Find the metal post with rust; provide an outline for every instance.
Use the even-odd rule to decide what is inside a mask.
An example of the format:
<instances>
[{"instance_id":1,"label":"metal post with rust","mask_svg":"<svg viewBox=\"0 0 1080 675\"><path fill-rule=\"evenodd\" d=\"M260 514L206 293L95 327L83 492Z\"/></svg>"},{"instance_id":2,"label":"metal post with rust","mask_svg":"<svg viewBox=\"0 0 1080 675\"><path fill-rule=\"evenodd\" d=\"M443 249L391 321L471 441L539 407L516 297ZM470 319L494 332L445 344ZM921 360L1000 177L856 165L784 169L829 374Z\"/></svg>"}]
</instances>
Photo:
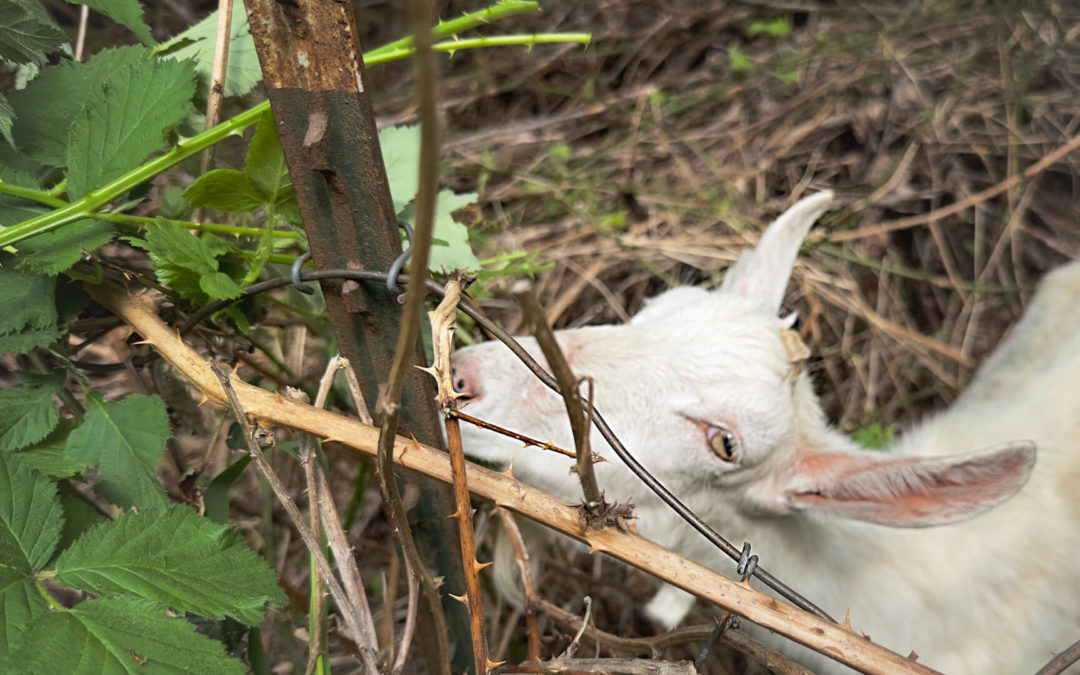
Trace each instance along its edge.
<instances>
[{"instance_id":1,"label":"metal post with rust","mask_svg":"<svg viewBox=\"0 0 1080 675\"><path fill-rule=\"evenodd\" d=\"M364 89L363 57L350 2L245 0L250 25L316 267L387 270L401 251L399 231L380 150L371 102ZM350 281L321 281L322 289L340 352L351 362L367 401L378 401L380 382L387 375L395 347L401 311L394 294L384 287ZM463 586L460 560L452 547L457 538L446 516L454 510L448 488L428 479L421 479L421 502L413 509L414 533L425 553L446 583L444 590L457 593ZM426 444L442 446L433 381L415 368L406 378L402 402L401 429ZM452 643L468 644L468 619L458 603L445 603ZM423 365L422 349L418 343L414 363Z\"/></svg>"}]
</instances>

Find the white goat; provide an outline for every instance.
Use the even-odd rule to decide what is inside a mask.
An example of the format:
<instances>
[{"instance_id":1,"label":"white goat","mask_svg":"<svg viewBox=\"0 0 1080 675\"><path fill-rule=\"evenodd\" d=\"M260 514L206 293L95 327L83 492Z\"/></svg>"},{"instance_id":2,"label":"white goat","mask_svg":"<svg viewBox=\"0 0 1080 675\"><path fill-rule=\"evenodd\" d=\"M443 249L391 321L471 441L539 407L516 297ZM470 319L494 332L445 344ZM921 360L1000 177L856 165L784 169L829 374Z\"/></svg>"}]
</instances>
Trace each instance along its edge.
<instances>
[{"instance_id":1,"label":"white goat","mask_svg":"<svg viewBox=\"0 0 1080 675\"><path fill-rule=\"evenodd\" d=\"M778 312L795 257L808 228L831 205L831 192L822 192L798 202L768 229L756 250L745 253L717 292L678 287L655 298L627 324L560 331L557 337L576 374L594 378L596 403L626 447L680 499L735 544L750 541L763 566L834 616L850 615L854 628L902 654L914 649L921 662L949 673L1030 673L1080 635L1080 321L1080 261L1049 274L1011 339L985 364L965 394L948 411L905 433L887 452L865 450L828 425ZM488 343L458 351L454 360L456 387L466 395L468 413L538 439L574 447L561 398L547 389L500 343ZM641 533L691 559L729 571L733 565L674 514L625 468L594 430L591 447L610 461L596 465L598 479L609 500L633 501ZM569 501L580 501L580 488L567 458L522 446L517 441L463 424L466 451L480 459L512 464L518 478ZM647 606L646 613L670 627L681 622L694 598L665 586ZM777 645L815 669L839 670L835 663L785 641ZM534 340L523 340L525 347L544 363Z\"/></svg>"}]
</instances>

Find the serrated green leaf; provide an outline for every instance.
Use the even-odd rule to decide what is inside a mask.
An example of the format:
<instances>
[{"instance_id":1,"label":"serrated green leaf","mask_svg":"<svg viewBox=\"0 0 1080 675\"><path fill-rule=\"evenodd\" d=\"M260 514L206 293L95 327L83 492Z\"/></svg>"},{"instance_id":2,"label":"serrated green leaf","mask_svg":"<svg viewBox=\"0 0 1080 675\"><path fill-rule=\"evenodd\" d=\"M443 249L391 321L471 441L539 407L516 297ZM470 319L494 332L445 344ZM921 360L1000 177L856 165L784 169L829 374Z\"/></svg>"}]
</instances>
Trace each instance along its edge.
<instances>
[{"instance_id":1,"label":"serrated green leaf","mask_svg":"<svg viewBox=\"0 0 1080 675\"><path fill-rule=\"evenodd\" d=\"M453 220L452 212L477 201L477 196L474 192L457 195L450 191L445 190L438 193L435 216L433 237L442 242L433 245L430 254L429 269L433 272L448 272L455 269L471 271L479 270L481 266L469 242L467 227ZM398 216L414 225L413 205L410 205Z\"/></svg>"},{"instance_id":2,"label":"serrated green leaf","mask_svg":"<svg viewBox=\"0 0 1080 675\"><path fill-rule=\"evenodd\" d=\"M184 189L179 186L173 185L165 188L161 199L162 203L159 212L160 216L167 219L180 220L187 220L191 214L192 206L183 196Z\"/></svg>"},{"instance_id":3,"label":"serrated green leaf","mask_svg":"<svg viewBox=\"0 0 1080 675\"><path fill-rule=\"evenodd\" d=\"M56 280L47 276L19 271L12 268L11 258L7 257L0 263L0 336L14 335L23 331L52 329L56 331L57 314L55 306L55 296Z\"/></svg>"},{"instance_id":4,"label":"serrated green leaf","mask_svg":"<svg viewBox=\"0 0 1080 675\"><path fill-rule=\"evenodd\" d=\"M271 111L267 110L261 117L247 152L244 171L250 179L251 183L266 202L276 202L283 187L291 184L277 128Z\"/></svg>"},{"instance_id":5,"label":"serrated green leaf","mask_svg":"<svg viewBox=\"0 0 1080 675\"><path fill-rule=\"evenodd\" d=\"M35 619L47 613L47 603L35 587L33 581L18 570L0 565L0 672L22 672L10 658L11 654L19 647L30 623Z\"/></svg>"},{"instance_id":6,"label":"serrated green leaf","mask_svg":"<svg viewBox=\"0 0 1080 675\"><path fill-rule=\"evenodd\" d=\"M136 507L140 509L160 509L166 505L165 493L156 475L156 464L162 455L165 443L172 435L164 402L157 396L130 395L119 401L107 402L92 392L87 398L87 412L79 427L69 435L65 451L69 458L97 467L101 479L98 490L112 502L127 507Z\"/></svg>"},{"instance_id":7,"label":"serrated green leaf","mask_svg":"<svg viewBox=\"0 0 1080 675\"><path fill-rule=\"evenodd\" d=\"M181 618L167 616L162 606L149 601L130 598L101 598L84 601L69 611L50 613L39 617L32 622L13 661L19 664L20 672L38 674L92 675L181 673L241 675L247 671L243 662L228 656L222 644L197 633L193 625Z\"/></svg>"},{"instance_id":8,"label":"serrated green leaf","mask_svg":"<svg viewBox=\"0 0 1080 675\"><path fill-rule=\"evenodd\" d=\"M15 112L16 119L12 132L19 149L38 162L50 166L64 166L67 155L68 131L77 117L83 113L93 92L100 91L103 82L116 70L128 64L138 64L147 60L149 51L141 47L129 46L99 51L85 63L65 61L55 66L47 67L23 89L9 93L9 102Z\"/></svg>"},{"instance_id":9,"label":"serrated green leaf","mask_svg":"<svg viewBox=\"0 0 1080 675\"><path fill-rule=\"evenodd\" d=\"M42 63L48 54L68 41L66 34L44 16L31 12L21 3L11 0L0 0L0 58L16 63Z\"/></svg>"},{"instance_id":10,"label":"serrated green leaf","mask_svg":"<svg viewBox=\"0 0 1080 675\"><path fill-rule=\"evenodd\" d=\"M230 251L230 245L219 237L206 233L198 238L178 225L159 219L144 229L145 240L129 239L133 245L146 249L154 263L155 272L160 282L171 287L185 297L198 301L210 299L232 299L242 294L243 289L229 277L220 271L216 257Z\"/></svg>"},{"instance_id":11,"label":"serrated green leaf","mask_svg":"<svg viewBox=\"0 0 1080 675\"><path fill-rule=\"evenodd\" d=\"M229 169L216 169L203 174L184 191L183 196L195 206L200 206L228 212L250 212L264 205L267 200L257 190L245 173Z\"/></svg>"},{"instance_id":12,"label":"serrated green leaf","mask_svg":"<svg viewBox=\"0 0 1080 675\"><path fill-rule=\"evenodd\" d=\"M21 461L17 454L0 453L0 551L0 568L7 567L26 573L40 569L49 560L59 538L63 520L61 508L56 492L56 485Z\"/></svg>"},{"instance_id":13,"label":"serrated green leaf","mask_svg":"<svg viewBox=\"0 0 1080 675\"><path fill-rule=\"evenodd\" d=\"M82 259L84 251L92 252L112 240L114 231L112 225L106 222L89 219L83 219L56 230L37 235L19 243L19 269L54 276L66 270Z\"/></svg>"},{"instance_id":14,"label":"serrated green leaf","mask_svg":"<svg viewBox=\"0 0 1080 675\"><path fill-rule=\"evenodd\" d=\"M0 134L10 145L14 146L15 142L11 132L15 116L14 110L8 102L6 96L0 93Z\"/></svg>"},{"instance_id":15,"label":"serrated green leaf","mask_svg":"<svg viewBox=\"0 0 1080 675\"><path fill-rule=\"evenodd\" d=\"M72 419L63 419L46 438L30 447L19 452L20 458L26 463L43 474L55 478L67 478L82 473L87 466L85 462L70 457L66 452L66 443L71 432L77 427L78 423Z\"/></svg>"},{"instance_id":16,"label":"serrated green leaf","mask_svg":"<svg viewBox=\"0 0 1080 675\"><path fill-rule=\"evenodd\" d=\"M177 506L165 511L128 514L114 521L94 527L58 558L55 567L58 581L67 585L107 595L131 593L166 604L175 611L192 612L214 618L230 616L249 625L261 623L268 605L276 605L285 600L275 574L259 556L250 550L234 530L199 516L191 507Z\"/></svg>"},{"instance_id":17,"label":"serrated green leaf","mask_svg":"<svg viewBox=\"0 0 1080 675\"><path fill-rule=\"evenodd\" d=\"M131 30L140 41L148 46L155 43L148 27L143 18L143 11L138 0L79 0L78 4L83 4L94 10L98 11Z\"/></svg>"},{"instance_id":18,"label":"serrated green leaf","mask_svg":"<svg viewBox=\"0 0 1080 675\"><path fill-rule=\"evenodd\" d=\"M98 89L92 90L85 110L75 118L68 135L67 154L68 179L67 192L70 199L76 199L122 175L138 164L150 153L166 144L168 130L188 114L195 87L195 75L192 63L165 59L126 64L109 74Z\"/></svg>"},{"instance_id":19,"label":"serrated green leaf","mask_svg":"<svg viewBox=\"0 0 1080 675\"><path fill-rule=\"evenodd\" d=\"M262 72L251 35L246 12L242 4L234 3L230 31L231 38L225 83L225 96L241 96L250 92L262 79ZM160 46L154 51L178 59L194 59L198 76L204 88L208 87L212 72L218 20L218 14L216 10L204 19Z\"/></svg>"},{"instance_id":20,"label":"serrated green leaf","mask_svg":"<svg viewBox=\"0 0 1080 675\"><path fill-rule=\"evenodd\" d=\"M47 347L60 339L62 332L58 326L53 325L40 328L26 327L21 330L0 335L0 354L26 354L40 347Z\"/></svg>"},{"instance_id":21,"label":"serrated green leaf","mask_svg":"<svg viewBox=\"0 0 1080 675\"><path fill-rule=\"evenodd\" d=\"M52 400L64 383L63 373L55 376L35 378L21 386L13 387L0 391L0 451L17 450L41 441L55 429L59 421L59 414Z\"/></svg>"},{"instance_id":22,"label":"serrated green leaf","mask_svg":"<svg viewBox=\"0 0 1080 675\"><path fill-rule=\"evenodd\" d=\"M379 140L395 211L400 212L415 199L418 190L420 134L419 125L391 127L379 130Z\"/></svg>"},{"instance_id":23,"label":"serrated green leaf","mask_svg":"<svg viewBox=\"0 0 1080 675\"><path fill-rule=\"evenodd\" d=\"M303 227L303 221L296 198L294 186L290 184L282 189L279 193L275 206L276 212L284 218L287 222L295 227Z\"/></svg>"}]
</instances>

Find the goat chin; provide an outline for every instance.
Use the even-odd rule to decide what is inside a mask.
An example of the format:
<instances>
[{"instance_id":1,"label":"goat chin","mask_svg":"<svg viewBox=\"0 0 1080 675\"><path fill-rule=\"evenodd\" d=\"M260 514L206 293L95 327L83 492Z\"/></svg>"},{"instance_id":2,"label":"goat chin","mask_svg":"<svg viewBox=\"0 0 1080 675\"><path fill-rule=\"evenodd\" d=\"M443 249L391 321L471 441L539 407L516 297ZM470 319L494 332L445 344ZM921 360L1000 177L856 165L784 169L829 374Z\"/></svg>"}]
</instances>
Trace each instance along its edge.
<instances>
[{"instance_id":1,"label":"goat chin","mask_svg":"<svg viewBox=\"0 0 1080 675\"><path fill-rule=\"evenodd\" d=\"M807 352L780 314L783 295L803 237L832 201L828 191L800 201L778 219L728 273L719 291L679 287L656 297L627 324L560 331L556 335L576 374L593 379L596 404L630 452L696 513L732 542L750 541L763 566L834 616L849 614L855 628L900 653L916 652L924 663L951 673L1032 672L1080 634L1080 603L1070 591L1080 587L1080 326L1080 261L1049 274L1011 338L989 359L953 407L907 432L887 451L866 451L827 424L804 364ZM487 343L459 351L454 357L455 383L472 415L532 437L571 448L572 438L561 399L542 385L503 345ZM636 480L594 432L591 447L610 461L594 468L609 501L633 502L640 533L689 558L729 573L734 567ZM469 426L462 431L467 453L488 461L511 465L521 480L569 501L580 501L580 488L569 470L572 461ZM644 611L666 628L680 624L694 601L689 594L663 586ZM497 546L496 583L507 596L520 598L512 554L505 542ZM758 635L816 670L841 671L836 663L772 635ZM540 358L535 342L525 339L524 347Z\"/></svg>"}]
</instances>

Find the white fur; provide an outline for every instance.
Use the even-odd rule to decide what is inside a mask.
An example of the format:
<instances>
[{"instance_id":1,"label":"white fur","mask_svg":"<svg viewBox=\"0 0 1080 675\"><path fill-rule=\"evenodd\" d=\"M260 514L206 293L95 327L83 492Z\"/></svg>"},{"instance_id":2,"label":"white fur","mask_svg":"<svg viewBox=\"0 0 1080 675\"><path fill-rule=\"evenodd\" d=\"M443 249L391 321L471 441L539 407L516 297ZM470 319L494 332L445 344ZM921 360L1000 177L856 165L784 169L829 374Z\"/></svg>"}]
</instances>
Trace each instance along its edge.
<instances>
[{"instance_id":1,"label":"white fur","mask_svg":"<svg viewBox=\"0 0 1080 675\"><path fill-rule=\"evenodd\" d=\"M756 251L745 254L718 292L679 287L653 299L629 324L559 331L558 338L576 373L594 378L597 407L632 453L691 508L737 545L749 540L762 565L837 618L849 611L854 628L902 654L914 650L922 662L948 673L1030 673L1080 635L1080 359L1080 262L1050 273L1014 335L984 366L965 395L948 411L905 433L887 453L865 451L827 424L804 368L794 367L781 340L780 300L803 236L832 200L827 191L801 201L771 227ZM465 408L468 413L534 437L572 448L572 437L560 397L545 388L502 344L486 343L455 354L456 377L474 397ZM731 574L734 566L657 499L621 463L594 430L591 446L610 461L596 465L598 479L609 500L633 501L642 534L683 555ZM568 501L581 501L570 460L464 424L466 451L479 458L513 466L515 476ZM647 605L647 614L669 626L679 623L694 602L689 595L667 586ZM724 425L741 441L736 463L726 462L710 449L702 425ZM834 662L766 633L762 636L815 669L840 670ZM524 345L543 362L533 341Z\"/></svg>"}]
</instances>

